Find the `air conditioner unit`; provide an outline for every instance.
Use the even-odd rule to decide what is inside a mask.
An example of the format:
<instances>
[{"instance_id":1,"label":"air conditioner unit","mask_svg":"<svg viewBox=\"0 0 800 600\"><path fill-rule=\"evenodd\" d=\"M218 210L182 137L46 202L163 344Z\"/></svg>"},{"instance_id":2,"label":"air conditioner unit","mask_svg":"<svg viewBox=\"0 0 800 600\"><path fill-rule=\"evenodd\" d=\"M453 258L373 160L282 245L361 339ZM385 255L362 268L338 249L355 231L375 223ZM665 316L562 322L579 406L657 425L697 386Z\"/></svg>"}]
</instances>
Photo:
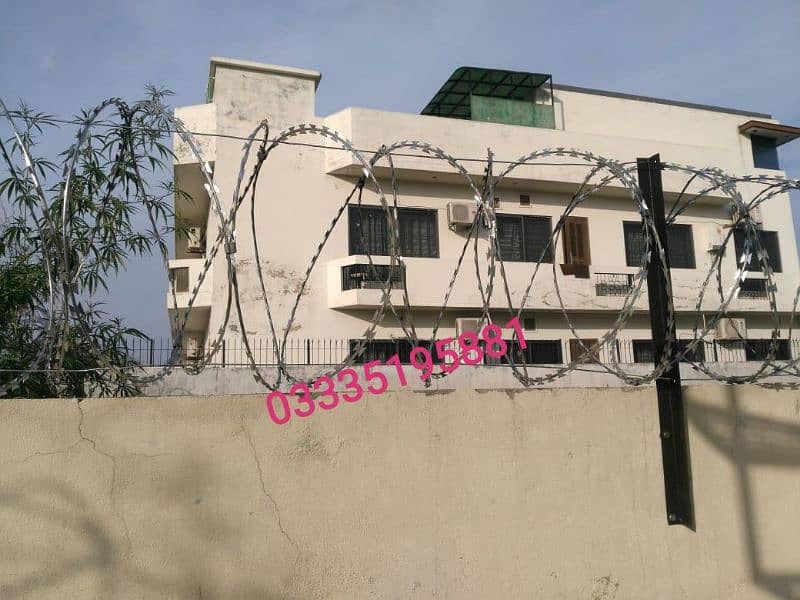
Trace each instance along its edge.
<instances>
[{"instance_id":1,"label":"air conditioner unit","mask_svg":"<svg viewBox=\"0 0 800 600\"><path fill-rule=\"evenodd\" d=\"M205 228L201 227L189 227L187 234L187 251L193 253L201 253L205 252Z\"/></svg>"},{"instance_id":2,"label":"air conditioner unit","mask_svg":"<svg viewBox=\"0 0 800 600\"><path fill-rule=\"evenodd\" d=\"M188 360L200 360L203 356L203 338L199 335L187 335L184 339L183 345L185 358Z\"/></svg>"},{"instance_id":3,"label":"air conditioner unit","mask_svg":"<svg viewBox=\"0 0 800 600\"><path fill-rule=\"evenodd\" d=\"M477 205L467 202L450 202L447 206L448 223L451 228L460 227L470 227L472 224L477 214Z\"/></svg>"},{"instance_id":4,"label":"air conditioner unit","mask_svg":"<svg viewBox=\"0 0 800 600\"><path fill-rule=\"evenodd\" d=\"M473 332L478 334L478 327L481 319L475 318L455 318L456 330L456 337L460 336L462 333L469 332Z\"/></svg>"},{"instance_id":5,"label":"air conditioner unit","mask_svg":"<svg viewBox=\"0 0 800 600\"><path fill-rule=\"evenodd\" d=\"M746 339L747 333L745 319L741 318L721 318L716 325L716 338L719 340L733 340Z\"/></svg>"}]
</instances>

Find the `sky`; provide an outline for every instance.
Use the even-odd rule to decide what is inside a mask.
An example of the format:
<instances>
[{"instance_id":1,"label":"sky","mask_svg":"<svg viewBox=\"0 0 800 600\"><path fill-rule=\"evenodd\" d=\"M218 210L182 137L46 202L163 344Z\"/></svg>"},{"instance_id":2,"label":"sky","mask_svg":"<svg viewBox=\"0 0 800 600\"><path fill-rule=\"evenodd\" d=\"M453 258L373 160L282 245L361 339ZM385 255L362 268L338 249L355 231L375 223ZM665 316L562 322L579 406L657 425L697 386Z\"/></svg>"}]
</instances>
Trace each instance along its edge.
<instances>
[{"instance_id":1,"label":"sky","mask_svg":"<svg viewBox=\"0 0 800 600\"><path fill-rule=\"evenodd\" d=\"M464 65L553 73L553 82L769 113L785 124L800 126L800 84L795 63L800 53L800 1L796 0L691 0L669 2L546 0L478 2L474 0L330 1L295 0L284 2L257 1L187 2L166 0L41 2L0 0L0 96L8 105L23 99L30 106L65 118L115 95L131 101L142 97L145 84L164 85L175 92L170 103L177 106L204 102L210 55L313 69L323 73L316 101L317 115L327 115L350 105L417 114L456 67ZM165 305L166 275L159 260L134 261L114 283L108 309L153 336L168 333ZM781 165L789 177L800 178L800 139L780 148ZM800 194L793 196L794 226L800 238ZM56 142L67 138L54 136L39 149L55 154Z\"/></svg>"}]
</instances>

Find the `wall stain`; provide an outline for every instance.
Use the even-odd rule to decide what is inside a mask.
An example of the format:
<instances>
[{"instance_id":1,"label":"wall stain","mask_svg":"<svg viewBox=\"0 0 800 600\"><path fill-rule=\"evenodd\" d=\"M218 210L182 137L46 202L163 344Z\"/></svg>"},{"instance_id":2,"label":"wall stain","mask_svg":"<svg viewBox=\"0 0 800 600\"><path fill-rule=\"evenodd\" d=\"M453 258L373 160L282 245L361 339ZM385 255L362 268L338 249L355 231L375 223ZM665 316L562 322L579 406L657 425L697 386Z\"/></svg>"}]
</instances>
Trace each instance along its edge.
<instances>
[{"instance_id":1,"label":"wall stain","mask_svg":"<svg viewBox=\"0 0 800 600\"><path fill-rule=\"evenodd\" d=\"M612 600L615 598L620 585L619 581L615 580L610 574L608 575L594 579L593 583L591 600Z\"/></svg>"}]
</instances>

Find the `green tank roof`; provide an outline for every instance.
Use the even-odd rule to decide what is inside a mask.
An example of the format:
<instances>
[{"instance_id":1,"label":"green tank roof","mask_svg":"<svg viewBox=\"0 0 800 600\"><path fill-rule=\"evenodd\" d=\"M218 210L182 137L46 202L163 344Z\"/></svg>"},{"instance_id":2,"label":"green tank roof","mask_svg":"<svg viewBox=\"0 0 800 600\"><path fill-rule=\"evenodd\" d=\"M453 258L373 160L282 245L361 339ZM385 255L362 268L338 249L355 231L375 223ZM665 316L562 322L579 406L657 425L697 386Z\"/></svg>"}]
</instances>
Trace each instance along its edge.
<instances>
[{"instance_id":1,"label":"green tank roof","mask_svg":"<svg viewBox=\"0 0 800 600\"><path fill-rule=\"evenodd\" d=\"M456 69L421 112L421 114L464 119L472 119L471 96L480 96L492 98L532 101L536 90L551 79L551 74L532 73L464 66Z\"/></svg>"}]
</instances>

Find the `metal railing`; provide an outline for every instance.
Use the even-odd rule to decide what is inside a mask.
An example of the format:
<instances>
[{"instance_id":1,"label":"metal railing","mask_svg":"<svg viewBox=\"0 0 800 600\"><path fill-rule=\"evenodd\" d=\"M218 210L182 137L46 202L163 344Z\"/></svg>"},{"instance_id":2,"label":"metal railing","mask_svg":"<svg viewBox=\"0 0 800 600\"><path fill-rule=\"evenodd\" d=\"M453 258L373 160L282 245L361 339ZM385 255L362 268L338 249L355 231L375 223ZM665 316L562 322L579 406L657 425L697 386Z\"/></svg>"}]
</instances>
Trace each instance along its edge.
<instances>
[{"instance_id":1,"label":"metal railing","mask_svg":"<svg viewBox=\"0 0 800 600\"><path fill-rule=\"evenodd\" d=\"M285 348L285 360L288 365L337 365L345 359L350 351L353 339L327 339L289 338ZM759 358L752 358L755 349L760 357L767 345L766 340L754 340L718 341L701 341L695 351L693 359L711 363L739 363L763 360ZM597 355L597 361L609 365L612 361L622 364L641 364L652 363L651 340L617 339L601 347ZM162 366L168 364L173 348L170 338L150 339L130 338L122 350L126 351L132 360L143 366ZM240 336L231 336L225 338L209 364L215 366L248 366L248 362L245 348ZM278 351L269 337L248 336L255 363L260 366L274 366L278 364ZM775 360L784 360L787 353L789 358L800 357L800 340L794 339L789 343L785 340L781 341L780 355ZM563 340L559 360L547 364L562 364L571 360L568 340ZM507 363L502 360L486 359L484 365L502 365ZM180 364L191 364L198 359L190 359L183 353ZM210 355L211 349L207 343L198 358ZM679 340L679 350L683 349L690 340Z\"/></svg>"},{"instance_id":2,"label":"metal railing","mask_svg":"<svg viewBox=\"0 0 800 600\"><path fill-rule=\"evenodd\" d=\"M631 292L633 285L634 275L625 273L595 273L595 283L596 295L601 296L626 296Z\"/></svg>"},{"instance_id":3,"label":"metal railing","mask_svg":"<svg viewBox=\"0 0 800 600\"><path fill-rule=\"evenodd\" d=\"M768 299L767 279L746 279L740 283L740 288L738 294L738 298L755 299Z\"/></svg>"},{"instance_id":4,"label":"metal railing","mask_svg":"<svg viewBox=\"0 0 800 600\"><path fill-rule=\"evenodd\" d=\"M404 280L404 271L402 266L358 264L342 266L342 290L345 291L355 289L383 289L386 285L388 279L392 289L402 289Z\"/></svg>"}]
</instances>

